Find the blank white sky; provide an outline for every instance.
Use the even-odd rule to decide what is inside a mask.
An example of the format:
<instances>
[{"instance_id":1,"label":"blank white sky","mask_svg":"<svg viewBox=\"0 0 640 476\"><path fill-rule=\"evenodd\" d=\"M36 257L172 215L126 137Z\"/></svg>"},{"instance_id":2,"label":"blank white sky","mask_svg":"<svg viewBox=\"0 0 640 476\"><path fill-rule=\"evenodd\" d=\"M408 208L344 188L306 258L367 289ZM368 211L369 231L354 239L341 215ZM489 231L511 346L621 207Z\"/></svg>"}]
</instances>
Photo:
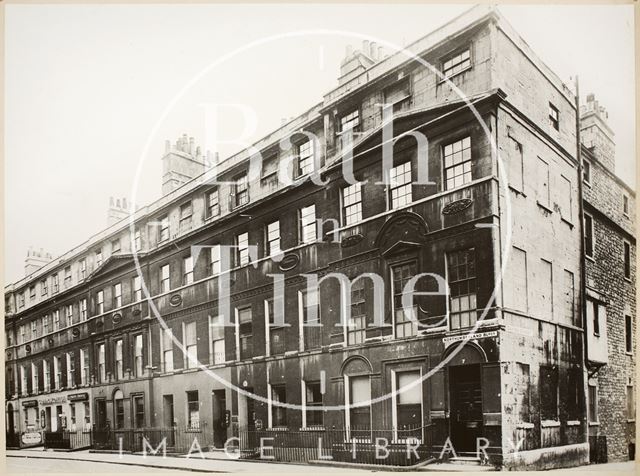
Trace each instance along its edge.
<instances>
[{"instance_id":1,"label":"blank white sky","mask_svg":"<svg viewBox=\"0 0 640 476\"><path fill-rule=\"evenodd\" d=\"M131 196L135 173L145 141L166 105L191 78L222 55L255 40L289 31L316 29L342 30L369 35L404 47L467 9L469 5L239 5L6 5L5 266L6 283L21 279L28 246L41 247L58 256L105 227L109 196ZM192 88L165 120L144 163L143 176L137 187L138 204L147 204L160 196L163 142L187 132L202 144L204 131L201 103L245 103L258 113L257 139L279 125L282 117L297 115L316 103L337 83L339 64L347 44L359 45L360 41L347 36L315 36L278 40L244 52L213 71ZM633 6L504 6L499 9L542 59L569 85L578 73L583 97L592 91L609 111L610 123L616 134L618 174L630 183L635 184ZM230 116L224 130L229 134L239 133L241 118Z\"/></svg>"}]
</instances>

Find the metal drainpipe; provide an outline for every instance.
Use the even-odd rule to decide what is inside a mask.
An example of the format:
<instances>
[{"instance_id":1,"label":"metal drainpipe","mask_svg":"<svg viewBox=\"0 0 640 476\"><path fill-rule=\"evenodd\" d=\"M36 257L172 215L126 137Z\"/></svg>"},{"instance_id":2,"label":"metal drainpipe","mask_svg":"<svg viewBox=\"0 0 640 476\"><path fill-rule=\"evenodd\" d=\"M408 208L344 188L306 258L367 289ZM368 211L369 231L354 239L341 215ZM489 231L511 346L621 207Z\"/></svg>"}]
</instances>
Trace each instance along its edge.
<instances>
[{"instance_id":1,"label":"metal drainpipe","mask_svg":"<svg viewBox=\"0 0 640 476\"><path fill-rule=\"evenodd\" d=\"M585 367L588 360L588 336L586 306L586 268L585 245L584 215L583 178L583 166L581 150L581 130L579 94L579 79L577 75L575 81L576 95L575 99L576 107L576 135L577 145L578 177L579 209L580 251L580 272L581 280L579 305L582 317L583 331L584 357Z\"/></svg>"}]
</instances>

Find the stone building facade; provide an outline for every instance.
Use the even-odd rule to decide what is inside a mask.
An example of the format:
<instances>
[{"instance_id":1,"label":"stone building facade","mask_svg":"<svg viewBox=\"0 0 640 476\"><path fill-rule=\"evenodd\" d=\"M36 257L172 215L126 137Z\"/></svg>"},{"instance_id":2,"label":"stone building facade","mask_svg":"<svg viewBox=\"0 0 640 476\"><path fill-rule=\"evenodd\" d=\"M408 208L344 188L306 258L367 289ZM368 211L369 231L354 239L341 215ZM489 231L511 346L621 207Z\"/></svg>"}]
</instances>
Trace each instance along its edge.
<instances>
[{"instance_id":1,"label":"stone building facade","mask_svg":"<svg viewBox=\"0 0 640 476\"><path fill-rule=\"evenodd\" d=\"M589 424L595 458L617 461L633 459L635 451L635 377L636 288L635 192L615 174L614 136L607 124L607 112L592 95L588 95L586 105L581 108L581 120L583 152L583 188L585 223L585 296L586 310ZM596 436L605 437L595 441Z\"/></svg>"},{"instance_id":2,"label":"stone building facade","mask_svg":"<svg viewBox=\"0 0 640 476\"><path fill-rule=\"evenodd\" d=\"M99 429L178 427L207 433L214 447L243 432L344 431L346 440L372 441L375 430L391 431L397 444L406 431L437 455L449 440L459 454L476 455L479 438L493 463L510 468L544 468L588 462L587 371L584 360L579 176L575 96L492 7L476 7L407 47L441 74L399 53L385 57L370 43L344 57L338 86L324 96L323 101L253 145L263 156L259 174L250 174L248 150L216 163L221 183L214 183L202 153L185 137L165 151L163 197L135 210L132 220L124 219L5 289L7 427L12 431L67 428L79 419L80 407L64 392L87 393L89 426ZM382 158L388 131L381 103L393 114L393 162L387 165ZM409 311L402 309L400 290L415 276L416 295ZM348 184L342 167L348 160L360 185ZM230 264L223 262L220 245L235 246ZM344 323L346 293L350 295L351 324ZM284 286L284 300L273 297L279 278ZM378 289L364 272L381 278L384 292ZM317 275L321 284L309 288L306 275ZM427 149L421 147L413 131L428 137ZM340 287L336 272L348 277L350 287ZM420 180L420 170L428 170L429 181ZM349 134L353 135L352 161L349 157Z\"/></svg>"}]
</instances>

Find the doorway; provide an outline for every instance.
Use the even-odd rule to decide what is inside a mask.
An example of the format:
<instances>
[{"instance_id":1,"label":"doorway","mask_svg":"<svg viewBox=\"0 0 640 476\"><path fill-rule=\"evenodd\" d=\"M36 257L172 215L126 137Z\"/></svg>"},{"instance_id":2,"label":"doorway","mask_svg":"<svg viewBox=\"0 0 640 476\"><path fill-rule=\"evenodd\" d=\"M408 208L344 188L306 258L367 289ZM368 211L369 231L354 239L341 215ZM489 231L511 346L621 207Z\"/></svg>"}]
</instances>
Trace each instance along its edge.
<instances>
[{"instance_id":1,"label":"doorway","mask_svg":"<svg viewBox=\"0 0 640 476\"><path fill-rule=\"evenodd\" d=\"M163 427L167 430L168 434L168 446L172 448L175 444L175 425L174 406L174 402L173 395L163 395Z\"/></svg>"},{"instance_id":2,"label":"doorway","mask_svg":"<svg viewBox=\"0 0 640 476\"><path fill-rule=\"evenodd\" d=\"M483 424L481 378L481 368L480 364L449 366L450 423L451 441L458 454L471 452L475 455L477 442L477 438L483 435Z\"/></svg>"},{"instance_id":3,"label":"doorway","mask_svg":"<svg viewBox=\"0 0 640 476\"><path fill-rule=\"evenodd\" d=\"M106 426L106 399L97 399L95 402L95 413L96 411L95 420L95 424L97 429L104 429Z\"/></svg>"},{"instance_id":4,"label":"doorway","mask_svg":"<svg viewBox=\"0 0 640 476\"><path fill-rule=\"evenodd\" d=\"M212 402L213 436L214 446L217 448L223 448L226 440L227 432L227 428L225 422L226 400L225 390L214 390L212 393Z\"/></svg>"},{"instance_id":5,"label":"doorway","mask_svg":"<svg viewBox=\"0 0 640 476\"><path fill-rule=\"evenodd\" d=\"M10 402L7 407L7 414L8 418L7 425L7 430L10 434L14 434L15 430L14 423L14 413L13 406Z\"/></svg>"}]
</instances>

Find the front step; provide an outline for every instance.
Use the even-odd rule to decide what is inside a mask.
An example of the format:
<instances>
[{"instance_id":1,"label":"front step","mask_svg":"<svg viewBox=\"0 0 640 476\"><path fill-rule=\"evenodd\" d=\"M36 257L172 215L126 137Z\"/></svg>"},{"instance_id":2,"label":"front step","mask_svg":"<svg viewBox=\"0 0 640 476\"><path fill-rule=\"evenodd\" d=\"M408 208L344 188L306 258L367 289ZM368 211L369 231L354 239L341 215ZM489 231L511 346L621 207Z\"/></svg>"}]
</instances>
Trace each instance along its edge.
<instances>
[{"instance_id":1,"label":"front step","mask_svg":"<svg viewBox=\"0 0 640 476\"><path fill-rule=\"evenodd\" d=\"M474 465L481 466L481 462L480 458L476 457L456 456L458 457L453 457L449 459L449 462L455 464L470 465Z\"/></svg>"},{"instance_id":2,"label":"front step","mask_svg":"<svg viewBox=\"0 0 640 476\"><path fill-rule=\"evenodd\" d=\"M420 471L445 472L483 472L496 471L495 467L486 465L479 465L455 463L436 463L423 466L419 468Z\"/></svg>"}]
</instances>

